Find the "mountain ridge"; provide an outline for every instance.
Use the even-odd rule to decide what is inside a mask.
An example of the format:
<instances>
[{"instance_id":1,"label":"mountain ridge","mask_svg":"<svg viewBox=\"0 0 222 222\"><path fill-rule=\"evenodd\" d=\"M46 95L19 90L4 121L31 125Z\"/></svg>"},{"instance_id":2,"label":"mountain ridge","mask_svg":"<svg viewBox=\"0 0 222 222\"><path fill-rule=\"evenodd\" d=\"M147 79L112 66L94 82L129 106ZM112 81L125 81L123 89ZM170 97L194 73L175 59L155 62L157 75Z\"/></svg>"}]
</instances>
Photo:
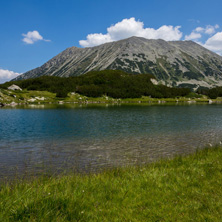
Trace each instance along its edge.
<instances>
[{"instance_id":1,"label":"mountain ridge","mask_svg":"<svg viewBox=\"0 0 222 222\"><path fill-rule=\"evenodd\" d=\"M17 77L16 80L33 78L45 75L66 77L71 76L78 76L94 70L106 70L104 69L122 70L129 73L139 74L140 73L146 73L153 74L160 83L171 86L193 85L193 88L201 86L206 87L222 86L222 57L198 44L192 41L167 41L160 39L156 40L139 37L132 37L118 41L106 43L98 46L84 48L70 47L60 53L38 68L31 70Z\"/></svg>"}]
</instances>

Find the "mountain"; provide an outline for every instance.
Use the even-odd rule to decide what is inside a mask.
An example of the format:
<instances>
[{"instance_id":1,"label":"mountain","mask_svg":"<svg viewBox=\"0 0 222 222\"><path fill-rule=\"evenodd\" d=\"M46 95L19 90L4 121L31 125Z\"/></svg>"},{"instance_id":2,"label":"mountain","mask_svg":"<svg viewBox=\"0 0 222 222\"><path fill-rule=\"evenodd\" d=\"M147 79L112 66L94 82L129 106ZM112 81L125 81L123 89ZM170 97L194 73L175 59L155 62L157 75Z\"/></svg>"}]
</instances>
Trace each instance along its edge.
<instances>
[{"instance_id":1,"label":"mountain","mask_svg":"<svg viewBox=\"0 0 222 222\"><path fill-rule=\"evenodd\" d=\"M171 86L189 86L192 88L197 88L201 86L205 87L222 86L222 57L214 53L194 42L190 41L176 41L150 40L139 37L132 37L130 38L93 47L83 48L72 47L65 50L50 60L40 67L27 72L17 77L16 80L33 78L45 75L65 77L81 75L93 70L102 70L106 69L121 70L131 73L139 74L140 73L148 73L153 74L160 83Z\"/></svg>"}]
</instances>

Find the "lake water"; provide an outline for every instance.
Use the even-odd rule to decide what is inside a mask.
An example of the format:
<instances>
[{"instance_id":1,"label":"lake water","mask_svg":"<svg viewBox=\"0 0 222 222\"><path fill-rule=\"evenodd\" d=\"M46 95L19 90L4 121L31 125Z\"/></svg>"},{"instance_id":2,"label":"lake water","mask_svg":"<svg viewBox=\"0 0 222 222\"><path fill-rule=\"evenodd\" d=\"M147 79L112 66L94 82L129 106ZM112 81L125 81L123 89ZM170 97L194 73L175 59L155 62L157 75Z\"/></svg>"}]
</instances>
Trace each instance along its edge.
<instances>
[{"instance_id":1,"label":"lake water","mask_svg":"<svg viewBox=\"0 0 222 222\"><path fill-rule=\"evenodd\" d=\"M184 154L192 152L208 144L214 144L222 141L222 105L153 105L149 106L135 105L73 106L75 105L42 106L37 106L33 105L28 107L6 108L0 108L0 178L9 177L13 177L27 173L32 173L37 174L43 171L51 173L57 173L67 170L85 171L83 172L102 170L100 169L125 165L138 164L143 164L160 158L171 157L177 154Z\"/></svg>"}]
</instances>

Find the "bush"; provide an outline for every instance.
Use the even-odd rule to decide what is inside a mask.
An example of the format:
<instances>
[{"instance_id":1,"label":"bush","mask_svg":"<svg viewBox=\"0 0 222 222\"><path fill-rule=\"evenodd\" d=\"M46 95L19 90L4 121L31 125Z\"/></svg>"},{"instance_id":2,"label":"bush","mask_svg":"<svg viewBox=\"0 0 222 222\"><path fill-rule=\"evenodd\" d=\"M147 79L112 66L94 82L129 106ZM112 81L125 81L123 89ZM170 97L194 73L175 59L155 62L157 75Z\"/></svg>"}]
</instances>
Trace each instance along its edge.
<instances>
[{"instance_id":1,"label":"bush","mask_svg":"<svg viewBox=\"0 0 222 222\"><path fill-rule=\"evenodd\" d=\"M60 98L64 98L67 97L68 92L62 89L59 89L56 93L56 97Z\"/></svg>"}]
</instances>

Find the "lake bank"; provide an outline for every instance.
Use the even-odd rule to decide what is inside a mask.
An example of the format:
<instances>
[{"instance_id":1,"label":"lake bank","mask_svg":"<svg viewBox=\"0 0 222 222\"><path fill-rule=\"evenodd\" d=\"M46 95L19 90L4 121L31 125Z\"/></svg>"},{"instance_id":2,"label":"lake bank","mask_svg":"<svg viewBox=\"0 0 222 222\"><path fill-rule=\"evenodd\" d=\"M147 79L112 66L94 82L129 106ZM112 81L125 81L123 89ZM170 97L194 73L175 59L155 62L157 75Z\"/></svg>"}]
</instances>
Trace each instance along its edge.
<instances>
[{"instance_id":1,"label":"lake bank","mask_svg":"<svg viewBox=\"0 0 222 222\"><path fill-rule=\"evenodd\" d=\"M26 180L17 181L12 184L1 185L0 196L0 220L9 221L24 221L28 220L47 221L128 221L132 220L137 221L188 221L192 220L199 221L220 221L222 218L222 191L221 187L222 175L222 148L219 146L212 148L207 148L190 155L177 157L170 160L162 160L155 163L137 167L124 167L111 170L106 170L100 174L58 176L33 178Z\"/></svg>"},{"instance_id":2,"label":"lake bank","mask_svg":"<svg viewBox=\"0 0 222 222\"><path fill-rule=\"evenodd\" d=\"M209 104L222 103L222 98L212 99L207 98L206 96L194 97L189 98L189 97L165 98L152 98L148 96L143 96L140 98L135 98L115 99L110 97L104 96L96 98L89 97L83 96L77 93L69 93L66 98L58 98L55 93L44 91L29 91L25 90L21 91L14 91L10 90L0 89L0 107L9 106L13 107L21 105L27 105L31 104L35 105L40 104L38 105L51 104L131 104L162 104L173 103L178 104L176 103L195 104Z\"/></svg>"}]
</instances>

